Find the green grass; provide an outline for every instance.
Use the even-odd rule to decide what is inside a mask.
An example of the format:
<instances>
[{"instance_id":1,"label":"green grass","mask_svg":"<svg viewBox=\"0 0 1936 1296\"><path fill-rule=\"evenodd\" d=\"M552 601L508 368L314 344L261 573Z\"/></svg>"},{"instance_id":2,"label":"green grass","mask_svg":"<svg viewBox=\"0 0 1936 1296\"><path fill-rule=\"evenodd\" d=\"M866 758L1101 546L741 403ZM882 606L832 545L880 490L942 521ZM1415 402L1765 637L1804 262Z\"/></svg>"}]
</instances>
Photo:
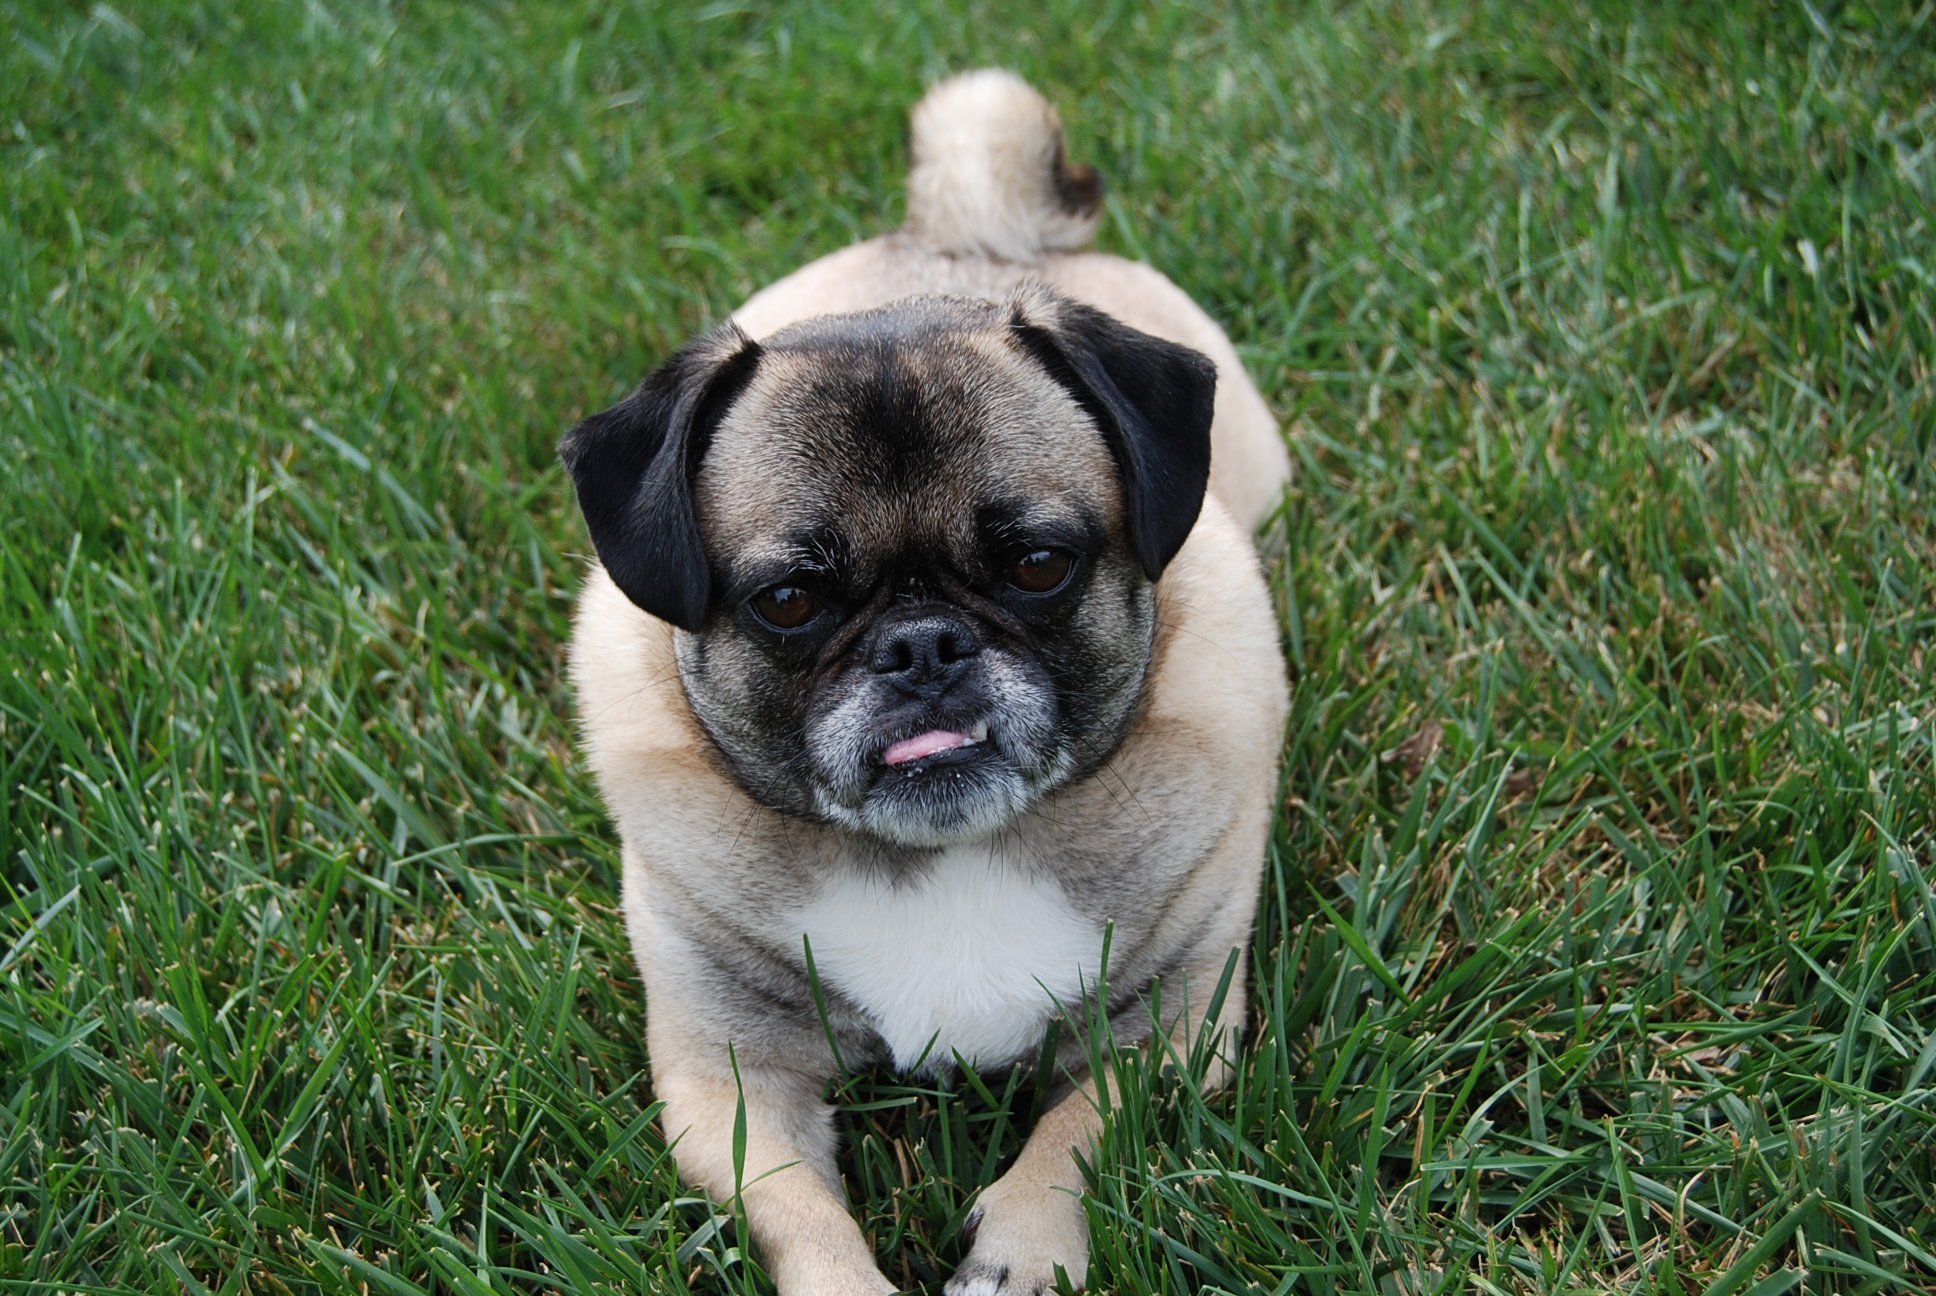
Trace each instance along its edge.
<instances>
[{"instance_id":1,"label":"green grass","mask_svg":"<svg viewBox=\"0 0 1936 1296\"><path fill-rule=\"evenodd\" d=\"M1225 322L1290 431L1300 473L1276 580L1296 682L1281 819L1255 953L1251 1043L1236 1087L1207 1100L1140 1064L1116 1074L1091 1203L1096 1291L1895 1293L1936 1288L1936 133L1936 13L1925 3L1668 6L1561 0L1238 7L1223 15L1084 0L880 14L873 5L107 4L0 3L0 1290L27 1293L769 1292L731 1212L682 1191L653 1122L639 991L615 907L616 841L574 752L560 661L586 541L551 449L558 434L765 280L897 219L906 105L942 71L1003 61L1044 85L1113 186L1103 244L1161 265ZM1028 1092L936 1094L867 1076L845 1084L848 1184L890 1276L931 1288L952 1268L966 1201L1015 1148Z\"/></svg>"}]
</instances>

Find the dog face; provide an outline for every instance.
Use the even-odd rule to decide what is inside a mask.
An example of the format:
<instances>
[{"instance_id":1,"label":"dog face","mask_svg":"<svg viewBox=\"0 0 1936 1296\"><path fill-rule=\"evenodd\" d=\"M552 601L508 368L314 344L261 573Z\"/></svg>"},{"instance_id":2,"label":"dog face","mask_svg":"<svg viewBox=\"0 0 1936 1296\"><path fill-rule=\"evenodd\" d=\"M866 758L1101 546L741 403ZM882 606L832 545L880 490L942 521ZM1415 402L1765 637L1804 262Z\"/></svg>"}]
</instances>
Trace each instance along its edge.
<instances>
[{"instance_id":1,"label":"dog face","mask_svg":"<svg viewBox=\"0 0 1936 1296\"><path fill-rule=\"evenodd\" d=\"M793 326L756 345L729 326L681 350L623 403L578 425L562 447L602 562L629 599L676 626L679 672L692 708L745 791L766 805L914 848L986 837L1060 784L1093 771L1115 747L1132 715L1154 640L1154 580L1193 526L1207 479L1215 371L1204 358L1038 289L1004 303L931 297Z\"/></svg>"}]
</instances>

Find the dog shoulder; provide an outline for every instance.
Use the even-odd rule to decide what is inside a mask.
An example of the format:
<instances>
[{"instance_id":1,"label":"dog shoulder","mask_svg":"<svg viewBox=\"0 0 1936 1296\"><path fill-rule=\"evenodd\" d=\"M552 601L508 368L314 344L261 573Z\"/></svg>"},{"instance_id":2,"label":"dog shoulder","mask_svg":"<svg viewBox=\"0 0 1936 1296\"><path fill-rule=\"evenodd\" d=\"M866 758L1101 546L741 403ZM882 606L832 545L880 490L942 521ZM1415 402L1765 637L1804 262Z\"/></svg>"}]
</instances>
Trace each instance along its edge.
<instances>
[{"instance_id":1,"label":"dog shoulder","mask_svg":"<svg viewBox=\"0 0 1936 1296\"><path fill-rule=\"evenodd\" d=\"M570 651L570 665L584 749L611 811L624 824L630 810L662 798L666 784L687 788L688 800L736 802L744 798L714 760L680 683L671 626L641 611L620 590L602 566L592 564L578 602Z\"/></svg>"},{"instance_id":2,"label":"dog shoulder","mask_svg":"<svg viewBox=\"0 0 1936 1296\"><path fill-rule=\"evenodd\" d=\"M1231 756L1253 763L1261 746L1271 767L1288 708L1287 677L1273 605L1261 565L1247 533L1214 496L1210 496L1187 542L1158 585L1158 636L1152 660L1148 703L1150 720L1186 722L1191 728L1222 734L1238 744Z\"/></svg>"}]
</instances>

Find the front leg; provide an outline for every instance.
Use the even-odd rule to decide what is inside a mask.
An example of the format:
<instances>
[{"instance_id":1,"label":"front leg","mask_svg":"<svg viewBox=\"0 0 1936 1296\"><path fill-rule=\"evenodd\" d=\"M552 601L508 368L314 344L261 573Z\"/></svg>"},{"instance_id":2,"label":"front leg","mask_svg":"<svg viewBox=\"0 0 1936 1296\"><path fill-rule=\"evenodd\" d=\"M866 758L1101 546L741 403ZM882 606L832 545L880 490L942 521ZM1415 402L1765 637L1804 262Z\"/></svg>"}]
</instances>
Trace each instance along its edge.
<instances>
[{"instance_id":1,"label":"front leg","mask_svg":"<svg viewBox=\"0 0 1936 1296\"><path fill-rule=\"evenodd\" d=\"M1102 1125L1094 1076L1086 1073L1076 1086L1042 1115L1012 1167L981 1194L963 1231L973 1238L971 1250L945 1288L947 1296L1039 1296L1054 1289L1058 1266L1078 1288L1087 1280L1088 1228L1079 1197L1084 1182L1078 1158L1092 1153ZM1188 1058L1202 1032L1244 1019L1244 987L1241 960L1215 1021L1208 1018L1208 1002L1223 973L1223 963L1204 964L1169 985L1171 992L1182 991L1185 1001L1168 1035L1182 1057ZM1232 1036L1217 1042L1205 1088L1219 1088L1228 1079Z\"/></svg>"},{"instance_id":2,"label":"front leg","mask_svg":"<svg viewBox=\"0 0 1936 1296\"><path fill-rule=\"evenodd\" d=\"M662 1122L683 1177L723 1202L738 1193L760 1253L782 1296L884 1296L897 1290L879 1271L868 1243L848 1209L837 1176L832 1108L820 1100L819 1083L804 1075L751 1065L741 1057L737 1082L725 1053L690 1038L673 1041L671 1032L653 1030L655 1089L665 1105ZM743 1099L746 1130L743 1163L736 1173L733 1134Z\"/></svg>"}]
</instances>

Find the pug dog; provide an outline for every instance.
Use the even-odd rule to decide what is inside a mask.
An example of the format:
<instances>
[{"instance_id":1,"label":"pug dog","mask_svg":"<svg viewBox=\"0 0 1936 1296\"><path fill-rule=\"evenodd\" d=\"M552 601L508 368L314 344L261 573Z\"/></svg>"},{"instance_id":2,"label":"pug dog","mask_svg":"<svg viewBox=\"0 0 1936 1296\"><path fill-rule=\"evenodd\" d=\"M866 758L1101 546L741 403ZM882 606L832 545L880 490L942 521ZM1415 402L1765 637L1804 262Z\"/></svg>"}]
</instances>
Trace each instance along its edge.
<instances>
[{"instance_id":1,"label":"pug dog","mask_svg":"<svg viewBox=\"0 0 1936 1296\"><path fill-rule=\"evenodd\" d=\"M1220 1072L1244 1005L1244 964L1274 805L1287 684L1275 619L1251 538L1281 498L1289 463L1275 423L1223 333L1180 289L1148 266L1082 250L1102 211L1096 172L1067 164L1059 118L1035 91L1008 72L981 71L940 83L915 109L906 227L816 261L755 295L724 324L680 349L624 400L574 426L560 446L597 554L579 602L571 659L585 752L623 840L623 908L645 987L653 1084L682 1175L721 1201L738 1197L781 1296L850 1296L894 1291L843 1199L827 1085L840 1069L882 1066L933 1077L1036 1060L1056 1025L1051 1101L1013 1166L975 1200L949 1296L1040 1292L1087 1275L1081 1164L1101 1125L1089 1057L1163 1033L1185 1053L1206 1036Z\"/></svg>"}]
</instances>

